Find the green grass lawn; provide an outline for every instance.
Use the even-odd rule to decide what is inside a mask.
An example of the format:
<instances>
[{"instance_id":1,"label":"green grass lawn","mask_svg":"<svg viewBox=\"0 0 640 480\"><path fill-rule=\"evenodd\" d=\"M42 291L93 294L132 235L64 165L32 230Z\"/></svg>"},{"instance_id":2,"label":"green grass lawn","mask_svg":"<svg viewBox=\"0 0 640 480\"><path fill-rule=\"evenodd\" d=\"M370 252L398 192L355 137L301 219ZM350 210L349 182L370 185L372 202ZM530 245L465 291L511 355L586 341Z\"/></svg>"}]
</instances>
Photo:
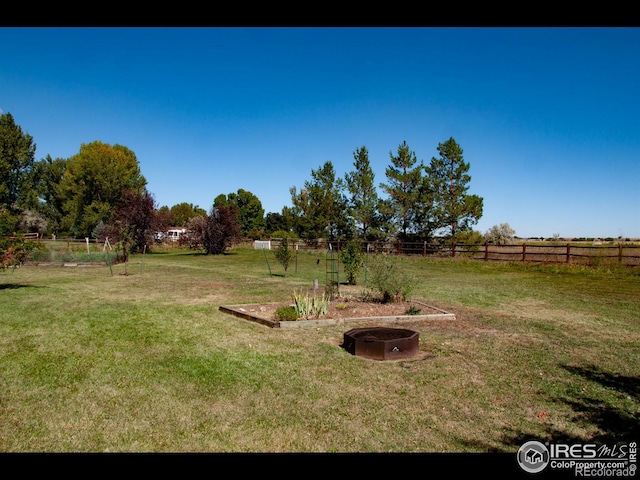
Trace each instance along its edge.
<instances>
[{"instance_id":1,"label":"green grass lawn","mask_svg":"<svg viewBox=\"0 0 640 480\"><path fill-rule=\"evenodd\" d=\"M299 252L286 277L272 253L237 247L224 256L203 256L187 250L170 250L131 257L125 276L123 265L92 267L26 267L0 272L0 452L515 452L526 440L619 443L640 440L640 271L636 268L586 267L411 258L407 266L417 278L413 296L457 315L457 319L410 325L420 333L420 349L426 353L419 360L375 361L351 355L340 347L347 326L284 330L273 329L220 312L219 305L289 300L294 290L311 287L314 279L326 282L326 252Z\"/></svg>"}]
</instances>

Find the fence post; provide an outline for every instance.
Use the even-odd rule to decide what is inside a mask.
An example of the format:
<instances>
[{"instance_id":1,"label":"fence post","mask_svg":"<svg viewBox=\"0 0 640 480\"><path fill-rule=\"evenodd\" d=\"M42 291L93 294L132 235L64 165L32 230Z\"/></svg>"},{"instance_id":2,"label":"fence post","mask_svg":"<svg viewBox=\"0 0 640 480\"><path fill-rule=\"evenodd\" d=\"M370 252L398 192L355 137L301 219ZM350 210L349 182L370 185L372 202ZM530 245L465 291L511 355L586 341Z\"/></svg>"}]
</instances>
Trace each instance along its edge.
<instances>
[{"instance_id":1,"label":"fence post","mask_svg":"<svg viewBox=\"0 0 640 480\"><path fill-rule=\"evenodd\" d=\"M453 243L452 241L451 252L451 257L455 257L455 251L456 245L455 240Z\"/></svg>"},{"instance_id":2,"label":"fence post","mask_svg":"<svg viewBox=\"0 0 640 480\"><path fill-rule=\"evenodd\" d=\"M618 247L618 259L619 263L622 263L622 245L623 244L619 243Z\"/></svg>"},{"instance_id":3,"label":"fence post","mask_svg":"<svg viewBox=\"0 0 640 480\"><path fill-rule=\"evenodd\" d=\"M488 241L485 241L484 261L485 260L486 262L488 259Z\"/></svg>"},{"instance_id":4,"label":"fence post","mask_svg":"<svg viewBox=\"0 0 640 480\"><path fill-rule=\"evenodd\" d=\"M427 242L425 241L427 240L423 241L423 256L426 257L426 248Z\"/></svg>"},{"instance_id":5,"label":"fence post","mask_svg":"<svg viewBox=\"0 0 640 480\"><path fill-rule=\"evenodd\" d=\"M567 243L566 254L566 263L570 263L570 243Z\"/></svg>"},{"instance_id":6,"label":"fence post","mask_svg":"<svg viewBox=\"0 0 640 480\"><path fill-rule=\"evenodd\" d=\"M522 248L522 261L525 262L526 256L526 245L527 244L523 243Z\"/></svg>"}]
</instances>

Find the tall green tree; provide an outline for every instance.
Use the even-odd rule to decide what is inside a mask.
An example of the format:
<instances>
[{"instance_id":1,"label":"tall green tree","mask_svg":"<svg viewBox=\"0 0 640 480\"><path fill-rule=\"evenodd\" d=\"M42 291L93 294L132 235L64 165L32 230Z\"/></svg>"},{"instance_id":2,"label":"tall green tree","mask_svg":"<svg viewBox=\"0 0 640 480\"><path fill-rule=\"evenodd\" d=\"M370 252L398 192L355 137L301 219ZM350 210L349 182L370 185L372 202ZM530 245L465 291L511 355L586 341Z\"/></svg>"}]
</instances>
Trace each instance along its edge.
<instances>
[{"instance_id":1,"label":"tall green tree","mask_svg":"<svg viewBox=\"0 0 640 480\"><path fill-rule=\"evenodd\" d=\"M295 186L290 188L290 192L292 203L292 207L283 207L283 218L288 218L296 235L300 238L309 240L318 238L324 236L324 230L322 226L318 227L311 213L312 208L308 190L304 187L299 190L299 192Z\"/></svg>"},{"instance_id":2,"label":"tall green tree","mask_svg":"<svg viewBox=\"0 0 640 480\"><path fill-rule=\"evenodd\" d=\"M433 157L429 166L424 168L429 178L433 192L436 223L452 241L456 241L457 235L469 229L481 218L483 211L483 199L476 195L467 194L471 178L469 174L470 164L464 160L462 149L451 136L447 141L440 143L437 148L440 155L438 158Z\"/></svg>"},{"instance_id":3,"label":"tall green tree","mask_svg":"<svg viewBox=\"0 0 640 480\"><path fill-rule=\"evenodd\" d=\"M412 213L413 227L413 232L416 240L421 240L425 241L431 239L438 228L438 223L435 211L434 189L430 177L426 175L421 178L417 188L416 195L416 203Z\"/></svg>"},{"instance_id":4,"label":"tall green tree","mask_svg":"<svg viewBox=\"0 0 640 480\"><path fill-rule=\"evenodd\" d=\"M287 217L284 213L272 212L266 214L265 220L266 222L265 234L270 235L278 231L287 232L291 232L293 228L290 220L291 216ZM285 208L290 208L288 207L283 207L283 212Z\"/></svg>"},{"instance_id":5,"label":"tall green tree","mask_svg":"<svg viewBox=\"0 0 640 480\"><path fill-rule=\"evenodd\" d=\"M424 166L422 161L418 162L416 155L409 147L405 140L398 147L396 156L390 151L391 164L386 168L386 177L389 183L383 183L379 186L388 194L388 200L384 206L388 210L387 215L391 217L402 239L407 239L415 230L415 222L420 203L421 188L423 188L424 182L422 173Z\"/></svg>"},{"instance_id":6,"label":"tall green tree","mask_svg":"<svg viewBox=\"0 0 640 480\"><path fill-rule=\"evenodd\" d=\"M126 147L117 144L112 146L99 141L81 145L79 153L69 158L60 186L61 195L64 199L64 216L62 222L62 229L75 236L89 236L92 231L101 221L107 224L113 219L117 208L123 203L123 194L127 189L140 195L146 186L146 179L142 176L135 153Z\"/></svg>"},{"instance_id":7,"label":"tall green tree","mask_svg":"<svg viewBox=\"0 0 640 480\"><path fill-rule=\"evenodd\" d=\"M4 207L3 212L4 221L0 223L10 230L9 232L0 232L0 236L9 234L16 229L19 221L19 216L25 206L25 201L28 197L30 189L26 188L31 177L31 172L34 162L36 147L32 137L16 124L14 118L10 113L0 114L0 207Z\"/></svg>"},{"instance_id":8,"label":"tall green tree","mask_svg":"<svg viewBox=\"0 0 640 480\"><path fill-rule=\"evenodd\" d=\"M19 228L20 219L29 197L31 173L34 161L36 147L31 136L22 130L20 126L16 124L12 115L9 113L0 115L0 270L10 267L14 267L23 263L32 247L31 243L13 235Z\"/></svg>"},{"instance_id":9,"label":"tall green tree","mask_svg":"<svg viewBox=\"0 0 640 480\"><path fill-rule=\"evenodd\" d=\"M362 146L353 152L354 161L353 165L355 169L345 175L345 181L347 190L349 195L348 200L349 213L355 220L359 235L364 239L374 239L378 220L377 209L379 200L375 184L375 175L369 161L369 154L366 146Z\"/></svg>"},{"instance_id":10,"label":"tall green tree","mask_svg":"<svg viewBox=\"0 0 640 480\"><path fill-rule=\"evenodd\" d=\"M326 162L319 168L311 172L312 179L305 182L304 188L299 191L294 186L290 190L294 211L297 216L297 224L296 228L300 237L310 239L325 238L332 239L353 236L353 225L347 214L347 202L343 192L345 188L343 179L337 177L331 160Z\"/></svg>"},{"instance_id":11,"label":"tall green tree","mask_svg":"<svg viewBox=\"0 0 640 480\"><path fill-rule=\"evenodd\" d=\"M397 232L396 217L394 207L390 198L379 198L377 205L378 225L378 229L380 232L380 239L388 240L394 236Z\"/></svg>"},{"instance_id":12,"label":"tall green tree","mask_svg":"<svg viewBox=\"0 0 640 480\"><path fill-rule=\"evenodd\" d=\"M188 223L190 219L199 216L206 216L207 214L206 210L187 202L182 202L171 207L170 211L173 217L173 223L171 226L181 227L185 227Z\"/></svg>"},{"instance_id":13,"label":"tall green tree","mask_svg":"<svg viewBox=\"0 0 640 480\"><path fill-rule=\"evenodd\" d=\"M35 209L44 216L47 222L47 233L58 234L64 214L64 199L61 194L60 185L66 169L67 160L60 158L53 159L49 154L45 158L35 163L32 171L33 177L33 192L37 198Z\"/></svg>"},{"instance_id":14,"label":"tall green tree","mask_svg":"<svg viewBox=\"0 0 640 480\"><path fill-rule=\"evenodd\" d=\"M242 233L245 237L258 236L263 233L266 227L265 212L261 202L258 197L251 192L239 188L236 193L229 193L227 196L228 203L234 203L238 208L238 221Z\"/></svg>"}]
</instances>

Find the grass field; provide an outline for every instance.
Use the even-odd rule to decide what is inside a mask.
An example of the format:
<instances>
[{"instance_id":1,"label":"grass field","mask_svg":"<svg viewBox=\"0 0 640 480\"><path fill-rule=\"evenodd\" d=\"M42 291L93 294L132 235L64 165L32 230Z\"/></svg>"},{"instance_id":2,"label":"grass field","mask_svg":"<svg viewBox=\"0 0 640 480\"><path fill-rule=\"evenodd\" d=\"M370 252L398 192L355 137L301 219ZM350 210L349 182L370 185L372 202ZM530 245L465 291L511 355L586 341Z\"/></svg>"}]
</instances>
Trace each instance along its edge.
<instances>
[{"instance_id":1,"label":"grass field","mask_svg":"<svg viewBox=\"0 0 640 480\"><path fill-rule=\"evenodd\" d=\"M325 280L325 252L300 252L286 277L271 253L239 247L226 255L204 256L185 250L170 250L131 257L125 276L123 265L92 267L26 267L0 272L0 452L515 452L526 440L619 443L640 440L640 272L636 267L608 268L411 258L408 265L417 278L413 295L456 315L457 319L409 326L420 332L421 359L386 362L351 356L340 347L346 326L285 330L273 329L219 312L219 305L289 300L293 291Z\"/></svg>"}]
</instances>

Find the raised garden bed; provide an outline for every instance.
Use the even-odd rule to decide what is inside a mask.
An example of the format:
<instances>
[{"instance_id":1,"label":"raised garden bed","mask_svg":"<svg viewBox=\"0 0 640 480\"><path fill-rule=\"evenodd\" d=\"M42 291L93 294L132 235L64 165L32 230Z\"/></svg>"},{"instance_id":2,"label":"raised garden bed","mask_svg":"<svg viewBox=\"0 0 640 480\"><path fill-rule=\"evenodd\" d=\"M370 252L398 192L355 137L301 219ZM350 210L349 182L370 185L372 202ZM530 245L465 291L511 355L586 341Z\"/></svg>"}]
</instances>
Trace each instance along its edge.
<instances>
[{"instance_id":1,"label":"raised garden bed","mask_svg":"<svg viewBox=\"0 0 640 480\"><path fill-rule=\"evenodd\" d=\"M300 319L293 321L281 321L276 318L275 313L278 308L291 305L291 302L226 305L218 307L223 312L273 328L298 328L327 326L367 321L371 322L402 323L435 320L455 320L455 315L430 305L421 300L409 300L401 302L382 303L378 302L366 302L359 300L355 301L344 301L330 302L327 314L319 318ZM411 310L420 312L416 314L407 314L406 312Z\"/></svg>"}]
</instances>

